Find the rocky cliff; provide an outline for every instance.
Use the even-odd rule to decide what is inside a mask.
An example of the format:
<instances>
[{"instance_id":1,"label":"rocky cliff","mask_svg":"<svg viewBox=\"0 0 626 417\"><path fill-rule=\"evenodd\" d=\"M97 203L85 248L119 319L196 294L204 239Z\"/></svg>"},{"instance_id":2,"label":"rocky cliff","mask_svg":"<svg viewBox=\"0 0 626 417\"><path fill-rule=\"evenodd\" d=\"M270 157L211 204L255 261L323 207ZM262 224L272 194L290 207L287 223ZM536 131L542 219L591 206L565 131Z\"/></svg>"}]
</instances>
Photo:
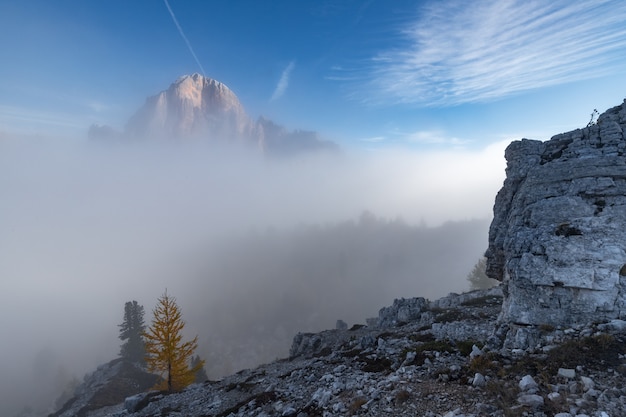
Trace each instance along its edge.
<instances>
[{"instance_id":1,"label":"rocky cliff","mask_svg":"<svg viewBox=\"0 0 626 417\"><path fill-rule=\"evenodd\" d=\"M507 161L506 180L495 201L493 222L490 226L487 274L503 282L504 300L500 321L506 346L525 347L537 342L541 326L560 328L626 317L626 137L626 99L623 104L608 110L585 128L557 135L545 142L525 139L511 143L504 153Z\"/></svg>"}]
</instances>

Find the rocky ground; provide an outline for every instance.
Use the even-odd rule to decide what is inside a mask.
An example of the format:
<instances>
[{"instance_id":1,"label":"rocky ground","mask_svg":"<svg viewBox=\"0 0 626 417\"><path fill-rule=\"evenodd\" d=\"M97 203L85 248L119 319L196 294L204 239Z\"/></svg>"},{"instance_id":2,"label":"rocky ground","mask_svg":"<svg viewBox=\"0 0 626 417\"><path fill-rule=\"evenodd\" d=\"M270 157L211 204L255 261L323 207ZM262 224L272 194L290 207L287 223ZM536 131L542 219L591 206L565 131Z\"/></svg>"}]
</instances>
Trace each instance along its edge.
<instances>
[{"instance_id":1,"label":"rocky ground","mask_svg":"<svg viewBox=\"0 0 626 417\"><path fill-rule=\"evenodd\" d=\"M565 329L543 328L542 343L526 350L506 350L498 348L498 335L503 329L494 331L502 300L500 288L451 296L432 302L419 298L396 300L393 306L382 309L377 320L368 320L369 325L295 336L290 357L221 379L193 385L181 393L171 394L155 392L131 396L124 403L80 413L85 416L220 416L385 416L543 416L615 417L626 415L626 363L624 337L626 322L617 321Z\"/></svg>"}]
</instances>

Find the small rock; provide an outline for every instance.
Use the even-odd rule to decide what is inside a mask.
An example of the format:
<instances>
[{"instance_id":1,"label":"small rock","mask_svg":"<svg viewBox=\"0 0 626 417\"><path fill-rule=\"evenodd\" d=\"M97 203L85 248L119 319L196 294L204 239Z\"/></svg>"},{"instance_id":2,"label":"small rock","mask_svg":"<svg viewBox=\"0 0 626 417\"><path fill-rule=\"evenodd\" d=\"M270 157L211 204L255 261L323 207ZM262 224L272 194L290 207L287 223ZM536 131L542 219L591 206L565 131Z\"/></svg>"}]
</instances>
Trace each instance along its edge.
<instances>
[{"instance_id":1,"label":"small rock","mask_svg":"<svg viewBox=\"0 0 626 417\"><path fill-rule=\"evenodd\" d=\"M313 394L312 399L312 401L316 402L318 406L323 408L327 406L330 401L332 397L332 392L321 388L320 388Z\"/></svg>"},{"instance_id":2,"label":"small rock","mask_svg":"<svg viewBox=\"0 0 626 417\"><path fill-rule=\"evenodd\" d=\"M472 348L472 350L469 356L470 356L471 359L474 359L476 357L481 356L484 354L482 350L475 345L473 345Z\"/></svg>"},{"instance_id":3,"label":"small rock","mask_svg":"<svg viewBox=\"0 0 626 417\"><path fill-rule=\"evenodd\" d=\"M596 386L595 385L594 381L590 378L589 377L581 376L581 381L583 385L583 391L586 392L594 388Z\"/></svg>"},{"instance_id":4,"label":"small rock","mask_svg":"<svg viewBox=\"0 0 626 417\"><path fill-rule=\"evenodd\" d=\"M553 416L555 417L572 417L572 415L571 414L566 412L561 412L563 413L558 413Z\"/></svg>"},{"instance_id":5,"label":"small rock","mask_svg":"<svg viewBox=\"0 0 626 417\"><path fill-rule=\"evenodd\" d=\"M342 413L346 411L347 409L345 405L342 401L340 401L332 405L332 410L336 413Z\"/></svg>"},{"instance_id":6,"label":"small rock","mask_svg":"<svg viewBox=\"0 0 626 417\"><path fill-rule=\"evenodd\" d=\"M560 393L556 392L552 392L547 395L548 399L552 401L558 401L561 397Z\"/></svg>"},{"instance_id":7,"label":"small rock","mask_svg":"<svg viewBox=\"0 0 626 417\"><path fill-rule=\"evenodd\" d=\"M406 353L406 357L404 361L402 362L401 366L405 366L409 365L413 363L416 357L417 353L414 351L410 351Z\"/></svg>"},{"instance_id":8,"label":"small rock","mask_svg":"<svg viewBox=\"0 0 626 417\"><path fill-rule=\"evenodd\" d=\"M336 321L336 329L339 330L347 330L348 328L348 327L347 323L340 319Z\"/></svg>"},{"instance_id":9,"label":"small rock","mask_svg":"<svg viewBox=\"0 0 626 417\"><path fill-rule=\"evenodd\" d=\"M341 374L347 367L346 365L342 364L340 365L339 365L333 369L333 373L337 374Z\"/></svg>"},{"instance_id":10,"label":"small rock","mask_svg":"<svg viewBox=\"0 0 626 417\"><path fill-rule=\"evenodd\" d=\"M565 378L569 379L572 379L576 377L576 372L574 369L560 368L559 368L557 376Z\"/></svg>"},{"instance_id":11,"label":"small rock","mask_svg":"<svg viewBox=\"0 0 626 417\"><path fill-rule=\"evenodd\" d=\"M620 332L621 333L626 332L626 321L617 319L615 319L608 322L609 323L599 325L598 328L599 330L606 331Z\"/></svg>"},{"instance_id":12,"label":"small rock","mask_svg":"<svg viewBox=\"0 0 626 417\"><path fill-rule=\"evenodd\" d=\"M597 390L593 389L590 389L590 390L583 394L583 398L587 400L590 400L598 398L601 394L601 392Z\"/></svg>"},{"instance_id":13,"label":"small rock","mask_svg":"<svg viewBox=\"0 0 626 417\"><path fill-rule=\"evenodd\" d=\"M478 373L476 373L471 384L476 387L481 387L485 386L486 382L485 378L482 374Z\"/></svg>"},{"instance_id":14,"label":"small rock","mask_svg":"<svg viewBox=\"0 0 626 417\"><path fill-rule=\"evenodd\" d=\"M137 411L141 408L139 406L142 401L143 401L145 397L146 399L147 393L140 393L126 398L124 401L124 407L127 411L132 413Z\"/></svg>"},{"instance_id":15,"label":"small rock","mask_svg":"<svg viewBox=\"0 0 626 417\"><path fill-rule=\"evenodd\" d=\"M519 383L519 387L521 391L525 392L537 389L538 385L534 380L531 375L527 375L523 377Z\"/></svg>"},{"instance_id":16,"label":"small rock","mask_svg":"<svg viewBox=\"0 0 626 417\"><path fill-rule=\"evenodd\" d=\"M536 394L525 394L518 397L518 401L521 405L528 406L534 408L536 408L544 405L544 398Z\"/></svg>"},{"instance_id":17,"label":"small rock","mask_svg":"<svg viewBox=\"0 0 626 417\"><path fill-rule=\"evenodd\" d=\"M288 406L284 408L281 414L282 417L288 417L295 416L297 411L292 406Z\"/></svg>"},{"instance_id":18,"label":"small rock","mask_svg":"<svg viewBox=\"0 0 626 417\"><path fill-rule=\"evenodd\" d=\"M579 391L579 387L578 383L571 381L568 385L568 390L570 394L577 394Z\"/></svg>"}]
</instances>

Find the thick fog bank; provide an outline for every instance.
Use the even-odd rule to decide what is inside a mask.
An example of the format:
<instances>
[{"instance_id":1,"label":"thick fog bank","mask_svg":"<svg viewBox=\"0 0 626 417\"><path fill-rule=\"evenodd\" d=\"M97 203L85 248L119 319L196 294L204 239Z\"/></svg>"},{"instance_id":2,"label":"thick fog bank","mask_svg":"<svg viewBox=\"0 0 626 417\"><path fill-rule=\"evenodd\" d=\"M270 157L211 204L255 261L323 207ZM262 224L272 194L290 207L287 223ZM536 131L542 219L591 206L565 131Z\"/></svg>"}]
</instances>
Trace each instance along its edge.
<instances>
[{"instance_id":1,"label":"thick fog bank","mask_svg":"<svg viewBox=\"0 0 626 417\"><path fill-rule=\"evenodd\" d=\"M467 275L484 251L488 225L486 220L451 222L435 228L411 226L401 221L388 221L365 212L357 221L349 221L331 225L303 227L286 232L273 231L254 233L231 240L203 256L199 254L185 263L189 267L196 265L196 280L179 294L187 305L194 306L193 315L186 316L200 335L201 354L208 359L206 367L211 378L286 356L293 336L300 331L317 331L334 328L338 318L351 325L358 323L365 324L365 318L377 316L379 308L391 304L394 298L421 296L434 299L453 291L458 292L468 289Z\"/></svg>"},{"instance_id":2,"label":"thick fog bank","mask_svg":"<svg viewBox=\"0 0 626 417\"><path fill-rule=\"evenodd\" d=\"M0 414L12 416L23 403L41 407L53 400L72 376L79 377L117 354L119 347L117 324L121 322L124 302L135 299L145 306L147 323L156 299L165 289L178 298L190 335L199 334L201 352L211 360L222 351L234 359L231 368L271 357L277 341L290 340L295 329L314 330L331 326L338 317L351 322L372 314L395 297L421 295L431 297L466 288L465 276L486 245L487 222L496 191L503 182L502 144L482 151L415 154L395 152L271 160L232 151L217 152L208 148L141 144L108 146L92 143L0 136L0 270L4 299L0 307L0 328L7 337L0 338L2 385L0 391ZM251 349L254 333L268 341L257 353ZM474 218L483 220L436 227L450 220L461 221ZM207 365L217 375L228 368ZM366 210L380 217L359 217ZM252 352L247 359L237 352Z\"/></svg>"}]
</instances>

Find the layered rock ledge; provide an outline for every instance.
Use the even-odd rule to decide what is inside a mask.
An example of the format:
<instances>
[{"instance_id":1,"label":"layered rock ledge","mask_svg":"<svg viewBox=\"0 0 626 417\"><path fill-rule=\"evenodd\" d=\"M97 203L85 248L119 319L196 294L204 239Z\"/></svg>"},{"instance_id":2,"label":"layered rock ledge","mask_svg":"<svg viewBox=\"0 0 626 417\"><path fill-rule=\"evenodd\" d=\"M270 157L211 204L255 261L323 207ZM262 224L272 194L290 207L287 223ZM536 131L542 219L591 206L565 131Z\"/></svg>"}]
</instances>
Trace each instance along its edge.
<instances>
[{"instance_id":1,"label":"layered rock ledge","mask_svg":"<svg viewBox=\"0 0 626 417\"><path fill-rule=\"evenodd\" d=\"M626 99L623 104L610 109L598 117L598 121L584 128L557 135L545 142L524 139L510 144L504 153L507 161L506 179L495 200L494 217L489 234L487 275L503 282L504 302L499 320L506 347L527 347L537 341L540 327L564 328L584 324L626 318L626 138Z\"/></svg>"}]
</instances>

